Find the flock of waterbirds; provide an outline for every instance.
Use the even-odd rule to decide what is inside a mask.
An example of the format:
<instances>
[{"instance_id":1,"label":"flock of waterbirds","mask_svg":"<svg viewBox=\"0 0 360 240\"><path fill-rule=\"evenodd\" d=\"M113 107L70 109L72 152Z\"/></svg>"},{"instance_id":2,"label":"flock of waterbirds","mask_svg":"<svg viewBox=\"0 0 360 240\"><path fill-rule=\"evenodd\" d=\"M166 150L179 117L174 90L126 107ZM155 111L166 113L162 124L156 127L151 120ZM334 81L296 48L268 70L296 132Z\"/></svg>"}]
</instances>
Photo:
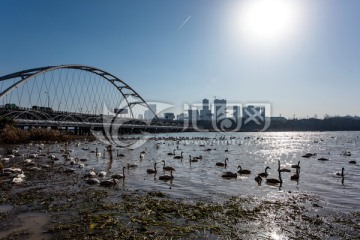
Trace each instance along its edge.
<instances>
[{"instance_id":1,"label":"flock of waterbirds","mask_svg":"<svg viewBox=\"0 0 360 240\"><path fill-rule=\"evenodd\" d=\"M14 184L19 184L25 181L25 174L22 168L16 167L3 167L17 157L22 159L22 163L27 171L39 171L43 169L50 168L56 161L61 162L62 156L63 160L61 166L61 170L67 174L74 173L76 168L85 168L88 159L73 157L72 154L73 150L68 148L69 144L58 145L59 149L60 157L54 154L46 153L45 144L37 144L38 151L25 154L20 154L19 149L15 149L12 153L4 157L0 157L0 177L9 177ZM128 169L129 171L133 168L137 168L139 164L133 163L128 163L121 168L122 172L111 174L108 178L108 173L104 170L96 172L94 168L87 170L84 176L85 182L89 184L98 184L102 186L113 186L117 185L119 179L125 179L125 170ZM268 171L270 167L266 166L264 172L256 174L254 179L260 186L264 179L267 184L275 185L284 183L281 174L291 172L291 169L281 168L281 162L278 160L278 178L268 178L269 174ZM160 180L171 181L175 178L172 172L176 172L175 168L167 165L165 160L153 162L153 168L143 171L149 174L154 174L155 179L158 172L157 165L161 163L163 172L158 178ZM89 151L97 158L104 158L108 152L111 159L114 154L117 158L121 159L126 157L124 153L120 153L119 149L115 149L110 145L100 151L96 148L92 150L88 147L83 147L82 150ZM250 176L252 170L244 169L239 164L236 172L227 171L222 173L220 177L228 179L235 179L240 175ZM176 151L179 149L179 139L175 138L169 139L176 142L177 148L166 154L171 162L171 159L183 161L185 158L182 151L178 155ZM300 160L298 163L290 166L296 171L290 176L290 180L298 181L300 177ZM189 164L195 164L200 161L206 161L202 155L194 156L189 155ZM227 163L230 159L226 158L222 161L216 162L214 167L227 168ZM336 176L342 177L342 184L344 180L344 166L340 171L335 173ZM47 164L37 164L37 158L48 158ZM147 149L140 152L139 161L143 161L147 153ZM308 153L302 156L304 158L314 158L318 155L315 153ZM161 151L160 147L161 143L155 142L156 151ZM213 148L206 148L198 151L218 151ZM350 151L345 151L340 154L347 156L351 156ZM329 159L321 156L318 161L329 161ZM350 160L349 164L356 164L356 160ZM80 147L80 142L75 145ZM228 147L225 152L229 152ZM30 148L28 145L26 148Z\"/></svg>"}]
</instances>

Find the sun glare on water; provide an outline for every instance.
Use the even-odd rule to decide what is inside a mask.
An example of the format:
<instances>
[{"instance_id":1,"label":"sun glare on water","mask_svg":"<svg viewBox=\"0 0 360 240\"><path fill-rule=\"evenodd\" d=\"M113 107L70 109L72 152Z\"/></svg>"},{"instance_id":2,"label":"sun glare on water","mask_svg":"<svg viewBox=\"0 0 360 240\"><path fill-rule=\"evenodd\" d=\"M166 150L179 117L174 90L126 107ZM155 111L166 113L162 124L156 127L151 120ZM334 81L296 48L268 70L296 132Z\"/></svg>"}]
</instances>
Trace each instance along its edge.
<instances>
[{"instance_id":1,"label":"sun glare on water","mask_svg":"<svg viewBox=\"0 0 360 240\"><path fill-rule=\"evenodd\" d=\"M239 18L241 37L252 44L261 45L271 45L289 40L298 30L300 21L301 11L299 1L293 0L244 0L240 6L240 10L238 14Z\"/></svg>"}]
</instances>

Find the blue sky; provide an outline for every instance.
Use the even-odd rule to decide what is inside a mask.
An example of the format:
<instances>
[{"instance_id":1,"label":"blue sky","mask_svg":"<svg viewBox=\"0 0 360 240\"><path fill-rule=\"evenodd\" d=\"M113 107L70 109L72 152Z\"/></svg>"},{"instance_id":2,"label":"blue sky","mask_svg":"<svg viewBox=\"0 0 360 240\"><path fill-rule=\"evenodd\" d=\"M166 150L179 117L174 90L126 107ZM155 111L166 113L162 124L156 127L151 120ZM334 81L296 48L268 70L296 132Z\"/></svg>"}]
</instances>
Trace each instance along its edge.
<instances>
[{"instance_id":1,"label":"blue sky","mask_svg":"<svg viewBox=\"0 0 360 240\"><path fill-rule=\"evenodd\" d=\"M273 115L305 117L331 115L360 115L360 93L360 1L354 0L341 1L337 0L294 0L302 10L298 12L297 25L290 26L288 30L294 32L294 37L284 38L280 36L266 46L255 44L256 39L250 40L255 45L249 45L240 33L239 16L243 12L241 1L231 0L216 1L212 0L176 0L80 1L40 1L0 0L0 75L34 67L74 63L94 66L114 74L129 84L148 101L158 101L178 105L186 103L200 103L202 98L226 98L229 102L250 103L262 102L271 103Z\"/></svg>"}]
</instances>

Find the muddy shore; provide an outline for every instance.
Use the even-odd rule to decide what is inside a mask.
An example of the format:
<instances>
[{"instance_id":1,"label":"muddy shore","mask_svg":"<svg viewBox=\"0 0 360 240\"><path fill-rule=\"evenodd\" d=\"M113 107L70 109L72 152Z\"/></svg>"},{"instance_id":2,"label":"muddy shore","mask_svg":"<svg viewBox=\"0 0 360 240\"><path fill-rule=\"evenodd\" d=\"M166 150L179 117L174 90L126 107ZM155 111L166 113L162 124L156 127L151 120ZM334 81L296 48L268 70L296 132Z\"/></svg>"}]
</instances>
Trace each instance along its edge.
<instances>
[{"instance_id":1,"label":"muddy shore","mask_svg":"<svg viewBox=\"0 0 360 240\"><path fill-rule=\"evenodd\" d=\"M83 174L66 172L62 160L49 162L48 155L43 155L36 159L35 164L30 166L24 163L22 157L15 157L3 163L4 167L21 168L26 176L24 182L15 185L12 181L16 174L0 176L0 239L7 239L327 239L332 237L343 239L360 239L360 212L342 213L326 209L326 203L318 196L305 193L285 192L282 199L261 199L255 196L235 196L215 202L204 199L175 199L161 192L147 191L139 191L127 188L125 179L120 180L116 186L108 187L86 184Z\"/></svg>"}]
</instances>

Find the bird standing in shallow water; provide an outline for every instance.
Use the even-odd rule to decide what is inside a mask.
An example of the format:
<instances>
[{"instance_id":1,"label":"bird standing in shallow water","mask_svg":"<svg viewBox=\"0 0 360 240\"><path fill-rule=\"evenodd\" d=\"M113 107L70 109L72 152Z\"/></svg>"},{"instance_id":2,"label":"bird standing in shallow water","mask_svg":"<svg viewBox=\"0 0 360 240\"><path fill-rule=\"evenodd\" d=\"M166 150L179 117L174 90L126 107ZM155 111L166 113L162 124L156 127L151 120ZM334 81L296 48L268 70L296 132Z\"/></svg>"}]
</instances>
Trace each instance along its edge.
<instances>
[{"instance_id":1,"label":"bird standing in shallow water","mask_svg":"<svg viewBox=\"0 0 360 240\"><path fill-rule=\"evenodd\" d=\"M301 169L297 168L296 171L296 173L289 178L292 180L299 180L300 175L300 171L299 170Z\"/></svg>"}]
</instances>

